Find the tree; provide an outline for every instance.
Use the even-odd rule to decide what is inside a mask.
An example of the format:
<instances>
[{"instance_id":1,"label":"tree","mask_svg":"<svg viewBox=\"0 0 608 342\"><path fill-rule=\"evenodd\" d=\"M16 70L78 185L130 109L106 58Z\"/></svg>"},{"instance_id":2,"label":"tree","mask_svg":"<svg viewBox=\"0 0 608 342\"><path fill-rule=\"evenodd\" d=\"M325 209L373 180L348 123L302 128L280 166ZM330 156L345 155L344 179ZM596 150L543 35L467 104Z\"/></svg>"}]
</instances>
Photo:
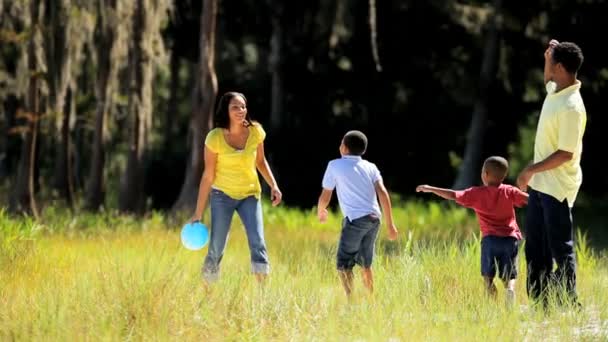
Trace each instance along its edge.
<instances>
[{"instance_id":1,"label":"tree","mask_svg":"<svg viewBox=\"0 0 608 342\"><path fill-rule=\"evenodd\" d=\"M51 117L55 118L56 159L53 186L70 207L73 205L73 181L70 159L71 154L70 149L71 142L70 135L70 119L73 95L70 88L72 73L72 49L81 47L72 45L71 26L72 18L70 14L71 6L71 0L61 0L53 1L47 0L46 7L47 11L46 20L45 49L49 70L47 74L47 82L49 89L51 103L50 107Z\"/></svg>"},{"instance_id":2,"label":"tree","mask_svg":"<svg viewBox=\"0 0 608 342\"><path fill-rule=\"evenodd\" d=\"M4 179L9 178L12 164L11 161L10 129L14 124L15 118L14 118L18 105L18 99L13 95L9 95L6 99L2 100L3 103L4 117L0 117L0 123L2 123L0 127L0 179Z\"/></svg>"},{"instance_id":3,"label":"tree","mask_svg":"<svg viewBox=\"0 0 608 342\"><path fill-rule=\"evenodd\" d=\"M173 45L171 49L170 60L170 69L169 98L165 114L163 149L164 153L169 153L172 140L173 142L174 128L176 125L174 118L178 109L178 105L180 85L180 70L182 65L180 57L177 50L177 43L173 41Z\"/></svg>"},{"instance_id":4,"label":"tree","mask_svg":"<svg viewBox=\"0 0 608 342\"><path fill-rule=\"evenodd\" d=\"M284 93L283 74L284 35L283 32L284 22L283 18L284 14L284 4L280 1L268 1L271 15L271 19L272 33L270 43L269 70L272 78L271 89L271 101L270 124L271 128L276 129L281 127L284 115L283 104Z\"/></svg>"},{"instance_id":5,"label":"tree","mask_svg":"<svg viewBox=\"0 0 608 342\"><path fill-rule=\"evenodd\" d=\"M92 151L92 157L86 191L86 207L91 210L96 210L103 204L105 196L104 168L105 164L106 143L108 138L107 123L107 118L112 107L114 90L119 64L118 58L127 50L122 46L124 28L120 23L119 11L122 9L118 0L97 0L97 19L95 34L97 64L95 86L96 105Z\"/></svg>"},{"instance_id":6,"label":"tree","mask_svg":"<svg viewBox=\"0 0 608 342\"><path fill-rule=\"evenodd\" d=\"M39 215L34 193L36 158L36 148L38 135L40 112L40 82L43 72L43 67L39 62L41 59L41 49L40 14L44 12L44 5L34 0L29 2L30 25L27 55L29 78L28 90L26 96L26 110L19 112L17 116L26 120L26 126L23 136L21 152L16 179L13 187L9 204L9 210L13 212L23 212L38 217Z\"/></svg>"},{"instance_id":7,"label":"tree","mask_svg":"<svg viewBox=\"0 0 608 342\"><path fill-rule=\"evenodd\" d=\"M375 65L378 72L382 72L382 65L381 67L379 56L377 44L377 31L376 0L369 0L368 5L369 3L369 15L370 37L372 54Z\"/></svg>"},{"instance_id":8,"label":"tree","mask_svg":"<svg viewBox=\"0 0 608 342\"><path fill-rule=\"evenodd\" d=\"M198 188L204 165L203 156L204 138L211 127L211 122L214 105L218 90L217 79L215 71L215 43L217 8L217 0L203 0L200 29L199 52L199 59L196 78L195 92L193 98L193 110L190 122L189 144L191 149L187 164L184 182L177 200L173 207L173 211L186 210L193 210L197 200Z\"/></svg>"},{"instance_id":9,"label":"tree","mask_svg":"<svg viewBox=\"0 0 608 342\"><path fill-rule=\"evenodd\" d=\"M129 212L140 212L145 208L144 188L144 165L149 138L148 138L152 123L152 82L154 78L154 70L155 56L161 54L153 48L161 44L159 28L161 19L166 9L166 2L162 0L138 0L133 14L132 43L129 53L130 90L129 97L129 111L132 117L127 166L121 184L119 203L119 210Z\"/></svg>"},{"instance_id":10,"label":"tree","mask_svg":"<svg viewBox=\"0 0 608 342\"><path fill-rule=\"evenodd\" d=\"M484 42L483 57L480 74L478 93L474 106L473 113L467 135L467 141L463 160L456 179L453 186L456 189L463 189L478 183L479 177L479 169L482 157L485 132L488 113L488 109L490 89L496 74L498 59L501 10L501 0L494 0L492 6L493 10L488 19Z\"/></svg>"}]
</instances>

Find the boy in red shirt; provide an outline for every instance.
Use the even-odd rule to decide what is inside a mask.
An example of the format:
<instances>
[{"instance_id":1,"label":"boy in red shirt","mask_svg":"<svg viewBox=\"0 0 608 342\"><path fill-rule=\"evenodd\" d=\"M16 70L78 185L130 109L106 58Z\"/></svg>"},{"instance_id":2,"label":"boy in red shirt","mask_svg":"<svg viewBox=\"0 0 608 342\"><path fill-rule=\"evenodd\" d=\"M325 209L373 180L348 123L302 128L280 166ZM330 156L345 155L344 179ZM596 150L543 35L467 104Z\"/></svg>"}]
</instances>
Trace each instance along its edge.
<instances>
[{"instance_id":1,"label":"boy in red shirt","mask_svg":"<svg viewBox=\"0 0 608 342\"><path fill-rule=\"evenodd\" d=\"M481 174L483 186L473 187L460 191L438 188L427 185L421 185L416 188L416 192L430 192L446 199L453 200L465 207L474 209L477 215L482 234L481 247L481 272L489 295L495 298L497 290L493 282L496 271L496 265L507 290L507 304L513 304L515 296L515 280L517 276L517 259L519 243L522 236L516 221L514 207L521 207L527 204L528 194L513 186L502 183L508 172L508 161L501 157L493 156L485 160Z\"/></svg>"}]
</instances>

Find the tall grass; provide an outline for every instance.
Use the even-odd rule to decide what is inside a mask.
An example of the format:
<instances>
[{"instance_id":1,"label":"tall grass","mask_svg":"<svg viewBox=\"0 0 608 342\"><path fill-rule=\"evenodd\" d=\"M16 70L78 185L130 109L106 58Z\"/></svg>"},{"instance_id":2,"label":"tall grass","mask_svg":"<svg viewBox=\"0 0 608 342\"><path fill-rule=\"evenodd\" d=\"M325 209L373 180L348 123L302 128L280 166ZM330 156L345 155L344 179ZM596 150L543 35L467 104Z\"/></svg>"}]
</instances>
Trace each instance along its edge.
<instances>
[{"instance_id":1,"label":"tall grass","mask_svg":"<svg viewBox=\"0 0 608 342\"><path fill-rule=\"evenodd\" d=\"M193 252L180 247L179 223L155 213L141 219L112 213L72 215L62 210L47 210L40 222L11 218L0 211L1 238L0 261L0 340L187 340L202 341L231 340L360 340L389 341L430 340L604 340L608 339L608 274L607 257L591 251L584 236L577 237L578 291L584 306L581 311L557 308L546 312L529 306L525 293L525 269L523 254L519 263L521 276L517 284L517 305L510 311L503 303L503 290L499 285L499 299L495 302L485 297L479 272L479 244L477 223L470 212L447 205L416 203L397 205L395 217L402 234L397 242L387 241L385 231L381 232L374 264L376 290L373 296L366 295L357 276L355 294L351 302L346 299L335 272L335 255L341 218L334 214L326 225L318 224L312 212L266 207L266 235L273 271L265 286L258 285L249 273L249 254L245 235L239 220L235 217L219 281L207 292L202 287L199 268L207 250Z\"/></svg>"}]
</instances>

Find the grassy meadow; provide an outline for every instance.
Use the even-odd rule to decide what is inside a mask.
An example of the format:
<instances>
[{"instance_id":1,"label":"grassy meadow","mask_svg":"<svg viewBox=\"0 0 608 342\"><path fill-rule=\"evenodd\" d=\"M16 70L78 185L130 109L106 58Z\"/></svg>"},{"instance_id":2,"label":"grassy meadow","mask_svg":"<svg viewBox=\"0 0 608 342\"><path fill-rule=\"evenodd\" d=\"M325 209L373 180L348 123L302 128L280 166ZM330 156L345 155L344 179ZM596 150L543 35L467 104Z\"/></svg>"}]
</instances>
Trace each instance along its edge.
<instances>
[{"instance_id":1,"label":"grassy meadow","mask_svg":"<svg viewBox=\"0 0 608 342\"><path fill-rule=\"evenodd\" d=\"M498 283L499 298L493 302L484 295L479 268L480 251L478 227L472 212L446 204L409 202L398 205L394 212L401 236L397 242L387 241L385 226L381 231L374 263L376 290L373 296L366 295L357 271L354 299L349 302L343 293L335 269L335 255L341 219L334 213L327 224L318 223L313 211L265 207L266 235L272 270L265 286L260 286L250 274L249 254L245 234L239 219L235 216L219 282L206 292L202 286L200 267L207 250L189 251L181 246L179 236L180 222L153 213L141 219L112 213L73 215L66 211L48 208L38 222L25 218L12 218L0 210L0 341L58 340L65 341L101 340L181 340L204 341L232 340L245 341L271 340L284 341L411 341L415 340L452 341L490 340L495 341L579 340L596 341L608 339L608 259L603 252L592 251L583 234L578 236L578 290L584 308L580 311L567 309L539 310L529 305L525 292L525 268L522 248L520 252L520 277L517 284L517 305L509 310L503 302L504 288Z\"/></svg>"}]
</instances>

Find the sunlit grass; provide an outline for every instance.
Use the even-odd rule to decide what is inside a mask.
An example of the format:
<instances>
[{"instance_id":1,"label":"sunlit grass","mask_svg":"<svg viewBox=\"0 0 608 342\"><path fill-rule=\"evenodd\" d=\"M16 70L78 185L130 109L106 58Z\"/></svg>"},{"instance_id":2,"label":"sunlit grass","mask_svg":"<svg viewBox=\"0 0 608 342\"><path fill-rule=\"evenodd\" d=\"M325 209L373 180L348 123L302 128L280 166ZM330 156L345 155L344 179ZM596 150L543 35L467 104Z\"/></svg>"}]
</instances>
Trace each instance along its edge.
<instances>
[{"instance_id":1,"label":"sunlit grass","mask_svg":"<svg viewBox=\"0 0 608 342\"><path fill-rule=\"evenodd\" d=\"M401 234L398 242L386 241L386 231L381 232L374 264L377 291L371 297L366 294L357 276L354 300L346 300L335 271L335 255L341 219L334 214L327 225L318 224L312 212L266 207L266 233L272 268L267 284L261 288L249 273L249 255L244 231L236 217L222 266L221 279L209 292L203 290L199 269L207 249L195 252L180 247L178 221L155 213L142 219L110 213L72 215L62 210L48 210L38 223L25 219L12 219L0 212L2 229L0 255L0 340L224 340L379 340L383 341L446 340L604 340L608 338L608 274L607 257L591 252L583 236L578 239L578 288L584 310L557 309L546 312L529 307L525 292L525 269L522 250L515 308L509 311L503 302L504 291L499 283L499 299L495 303L485 297L479 272L479 252L478 229L474 217L467 210L436 204L411 203L398 206L395 215Z\"/></svg>"}]
</instances>

